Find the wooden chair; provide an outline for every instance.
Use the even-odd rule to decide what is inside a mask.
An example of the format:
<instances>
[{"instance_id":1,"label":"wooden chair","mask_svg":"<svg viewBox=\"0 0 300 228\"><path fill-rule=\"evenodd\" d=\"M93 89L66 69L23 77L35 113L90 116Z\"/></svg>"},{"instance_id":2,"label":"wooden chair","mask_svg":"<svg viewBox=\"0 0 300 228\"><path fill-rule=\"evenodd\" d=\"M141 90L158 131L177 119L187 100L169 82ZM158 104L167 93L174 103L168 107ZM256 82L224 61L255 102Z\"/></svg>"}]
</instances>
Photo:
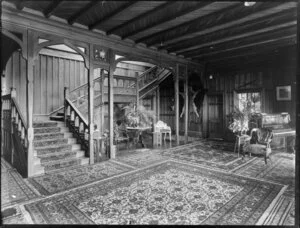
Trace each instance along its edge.
<instances>
[{"instance_id":1,"label":"wooden chair","mask_svg":"<svg viewBox=\"0 0 300 228\"><path fill-rule=\"evenodd\" d=\"M245 152L248 152L251 157L251 153L255 154L259 154L264 156L265 164L267 164L267 159L271 157L269 157L272 151L270 145L271 142L273 138L273 134L271 129L265 128L253 128L250 133L250 136L248 141L244 143L243 150L243 156L245 156Z\"/></svg>"}]
</instances>

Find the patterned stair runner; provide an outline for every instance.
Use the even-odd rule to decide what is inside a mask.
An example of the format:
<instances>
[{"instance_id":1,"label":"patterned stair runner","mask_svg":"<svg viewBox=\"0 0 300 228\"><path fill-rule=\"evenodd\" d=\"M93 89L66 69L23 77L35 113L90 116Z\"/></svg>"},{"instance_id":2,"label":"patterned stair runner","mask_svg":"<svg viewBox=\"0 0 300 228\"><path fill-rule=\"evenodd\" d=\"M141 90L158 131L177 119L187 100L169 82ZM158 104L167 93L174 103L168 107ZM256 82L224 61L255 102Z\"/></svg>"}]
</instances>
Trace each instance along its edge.
<instances>
[{"instance_id":1,"label":"patterned stair runner","mask_svg":"<svg viewBox=\"0 0 300 228\"><path fill-rule=\"evenodd\" d=\"M76 139L72 137L72 135L66 127L64 127L63 123L58 121L48 121L44 122L37 122L33 124L34 130L34 142L35 156L38 158L41 165L44 169L45 173L53 172L65 168L72 168L78 165L88 164L89 158L85 157L85 152L81 149L80 145L76 143Z\"/></svg>"}]
</instances>

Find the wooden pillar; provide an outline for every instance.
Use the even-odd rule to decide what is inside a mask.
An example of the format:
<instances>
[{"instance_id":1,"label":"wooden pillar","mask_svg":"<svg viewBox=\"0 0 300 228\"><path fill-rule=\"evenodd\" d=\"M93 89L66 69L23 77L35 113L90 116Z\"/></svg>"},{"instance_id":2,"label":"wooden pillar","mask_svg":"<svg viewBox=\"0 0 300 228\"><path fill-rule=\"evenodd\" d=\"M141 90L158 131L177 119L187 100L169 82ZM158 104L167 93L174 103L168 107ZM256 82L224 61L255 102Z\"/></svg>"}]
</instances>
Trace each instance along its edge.
<instances>
[{"instance_id":1,"label":"wooden pillar","mask_svg":"<svg viewBox=\"0 0 300 228\"><path fill-rule=\"evenodd\" d=\"M138 108L139 105L139 76L138 72L135 72L136 82L136 102Z\"/></svg>"},{"instance_id":2,"label":"wooden pillar","mask_svg":"<svg viewBox=\"0 0 300 228\"><path fill-rule=\"evenodd\" d=\"M109 142L110 158L113 159L115 158L115 148L113 144L113 138L114 134L113 129L114 120L113 118L114 112L113 107L114 109L113 93L113 89L114 81L113 76L115 68L114 63L115 59L114 58L114 54L112 50L110 48L109 53L110 60L109 63L110 63L108 79L108 90L109 108Z\"/></svg>"},{"instance_id":3,"label":"wooden pillar","mask_svg":"<svg viewBox=\"0 0 300 228\"><path fill-rule=\"evenodd\" d=\"M34 167L33 162L34 164L33 145L34 134L33 125L33 94L34 88L33 84L35 69L35 59L34 52L36 45L35 43L37 39L34 38L36 38L34 32L30 30L28 30L28 40L27 45L28 49L27 56L27 83L26 98L27 102L26 105L27 105L26 109L27 113L26 112L27 122L27 138L28 142L27 153L27 161L28 173L28 177L30 177L34 175Z\"/></svg>"},{"instance_id":4,"label":"wooden pillar","mask_svg":"<svg viewBox=\"0 0 300 228\"><path fill-rule=\"evenodd\" d=\"M188 90L188 82L187 67L185 67L185 76L184 89L184 93L185 99L184 97L185 103L185 113L184 117L185 116L184 120L185 136L185 145L188 141L188 125L189 111L189 107L188 103L189 105Z\"/></svg>"},{"instance_id":5,"label":"wooden pillar","mask_svg":"<svg viewBox=\"0 0 300 228\"><path fill-rule=\"evenodd\" d=\"M179 64L176 64L176 69L174 77L174 82L175 100L175 130L176 140L176 144L179 145Z\"/></svg>"},{"instance_id":6,"label":"wooden pillar","mask_svg":"<svg viewBox=\"0 0 300 228\"><path fill-rule=\"evenodd\" d=\"M156 109L157 121L160 120L160 87L158 86L156 90Z\"/></svg>"},{"instance_id":7,"label":"wooden pillar","mask_svg":"<svg viewBox=\"0 0 300 228\"><path fill-rule=\"evenodd\" d=\"M93 46L94 45L90 44L89 53L89 61L88 80L88 113L89 133L89 150L90 160L90 164L94 164L94 144L93 140L94 126L94 114L93 116L94 108L94 82L93 84L94 78L94 68L92 58L93 60L92 52L93 54Z\"/></svg>"},{"instance_id":8,"label":"wooden pillar","mask_svg":"<svg viewBox=\"0 0 300 228\"><path fill-rule=\"evenodd\" d=\"M104 121L104 112L103 114L104 108L103 109L104 99L104 69L101 69L100 72L100 89L101 93L100 102L100 111L99 126L99 130L101 134L102 136L104 132L104 125L103 127Z\"/></svg>"}]
</instances>

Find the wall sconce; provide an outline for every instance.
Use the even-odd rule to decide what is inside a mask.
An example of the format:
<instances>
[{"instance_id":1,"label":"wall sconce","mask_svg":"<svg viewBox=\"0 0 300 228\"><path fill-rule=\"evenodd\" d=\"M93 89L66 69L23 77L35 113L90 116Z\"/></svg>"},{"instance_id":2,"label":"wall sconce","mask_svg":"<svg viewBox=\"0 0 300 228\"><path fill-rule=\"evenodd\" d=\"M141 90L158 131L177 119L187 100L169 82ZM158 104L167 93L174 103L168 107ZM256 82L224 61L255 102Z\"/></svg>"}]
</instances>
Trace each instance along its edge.
<instances>
[{"instance_id":1,"label":"wall sconce","mask_svg":"<svg viewBox=\"0 0 300 228\"><path fill-rule=\"evenodd\" d=\"M213 75L209 75L209 79L212 80L213 79Z\"/></svg>"}]
</instances>

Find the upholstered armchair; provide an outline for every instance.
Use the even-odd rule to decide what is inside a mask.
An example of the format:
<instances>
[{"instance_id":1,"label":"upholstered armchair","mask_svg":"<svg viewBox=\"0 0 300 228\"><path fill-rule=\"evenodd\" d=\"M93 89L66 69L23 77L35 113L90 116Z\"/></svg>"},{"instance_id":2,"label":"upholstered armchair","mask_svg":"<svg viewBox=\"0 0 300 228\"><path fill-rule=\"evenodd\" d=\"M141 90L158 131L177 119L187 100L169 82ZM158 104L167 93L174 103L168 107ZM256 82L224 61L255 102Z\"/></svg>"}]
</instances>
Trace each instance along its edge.
<instances>
[{"instance_id":1,"label":"upholstered armchair","mask_svg":"<svg viewBox=\"0 0 300 228\"><path fill-rule=\"evenodd\" d=\"M266 128L253 128L250 133L250 135L249 140L246 141L243 146L243 156L245 156L245 152L248 152L251 157L251 153L256 154L262 155L264 156L265 164L267 164L267 159L269 158L270 159L269 155L270 155L272 151L270 145L271 142L273 138L273 134L271 129Z\"/></svg>"}]
</instances>

